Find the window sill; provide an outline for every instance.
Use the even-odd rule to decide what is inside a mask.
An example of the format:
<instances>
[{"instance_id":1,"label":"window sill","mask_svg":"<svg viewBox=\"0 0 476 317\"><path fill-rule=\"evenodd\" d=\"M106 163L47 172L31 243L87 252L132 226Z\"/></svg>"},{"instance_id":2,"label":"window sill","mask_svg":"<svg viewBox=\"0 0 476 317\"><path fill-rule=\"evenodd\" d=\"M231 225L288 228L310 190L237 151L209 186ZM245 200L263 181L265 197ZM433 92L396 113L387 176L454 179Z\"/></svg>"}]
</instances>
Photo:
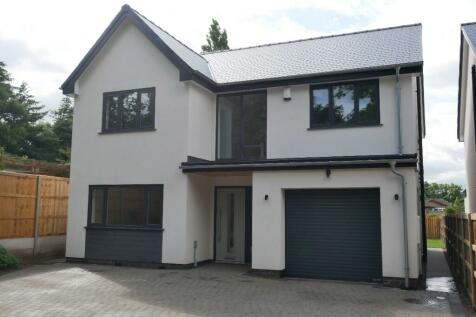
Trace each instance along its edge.
<instances>
[{"instance_id":1,"label":"window sill","mask_svg":"<svg viewBox=\"0 0 476 317\"><path fill-rule=\"evenodd\" d=\"M155 231L160 232L164 231L164 229L160 227L149 227L129 226L109 226L95 225L91 225L89 226L85 226L84 228L88 230L108 230L129 231Z\"/></svg>"},{"instance_id":2,"label":"window sill","mask_svg":"<svg viewBox=\"0 0 476 317\"><path fill-rule=\"evenodd\" d=\"M108 130L102 131L98 133L99 135L108 134L118 134L122 133L141 132L152 132L157 130L154 128L138 128L136 129L130 129L112 130Z\"/></svg>"},{"instance_id":3,"label":"window sill","mask_svg":"<svg viewBox=\"0 0 476 317\"><path fill-rule=\"evenodd\" d=\"M306 130L321 130L336 129L340 129L359 128L378 127L380 127L384 125L380 123L375 123L377 124L369 124L349 125L344 125L328 126L314 127L310 127Z\"/></svg>"}]
</instances>

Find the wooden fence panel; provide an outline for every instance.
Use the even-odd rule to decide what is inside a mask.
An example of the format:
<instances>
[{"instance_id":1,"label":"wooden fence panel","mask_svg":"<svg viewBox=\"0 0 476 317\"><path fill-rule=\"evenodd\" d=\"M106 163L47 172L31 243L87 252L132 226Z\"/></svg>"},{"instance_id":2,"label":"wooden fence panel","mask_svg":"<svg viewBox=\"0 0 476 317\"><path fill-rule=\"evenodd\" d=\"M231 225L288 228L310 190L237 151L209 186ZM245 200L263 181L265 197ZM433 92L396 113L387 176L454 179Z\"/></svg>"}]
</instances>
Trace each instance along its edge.
<instances>
[{"instance_id":1,"label":"wooden fence panel","mask_svg":"<svg viewBox=\"0 0 476 317\"><path fill-rule=\"evenodd\" d=\"M4 172L0 172L0 239L10 238L33 237L34 235L37 175L24 174ZM46 176L41 175L41 184L39 236L54 235L66 234L66 221L69 183L69 179L65 178Z\"/></svg>"},{"instance_id":2,"label":"wooden fence panel","mask_svg":"<svg viewBox=\"0 0 476 317\"><path fill-rule=\"evenodd\" d=\"M475 272L476 230L476 214L446 214L442 223L444 233L443 236L446 247L446 253L447 261L455 281L465 289L472 304L473 308L476 308L476 283Z\"/></svg>"},{"instance_id":3,"label":"wooden fence panel","mask_svg":"<svg viewBox=\"0 0 476 317\"><path fill-rule=\"evenodd\" d=\"M440 239L441 237L441 216L439 215L426 215L426 237L430 239Z\"/></svg>"}]
</instances>

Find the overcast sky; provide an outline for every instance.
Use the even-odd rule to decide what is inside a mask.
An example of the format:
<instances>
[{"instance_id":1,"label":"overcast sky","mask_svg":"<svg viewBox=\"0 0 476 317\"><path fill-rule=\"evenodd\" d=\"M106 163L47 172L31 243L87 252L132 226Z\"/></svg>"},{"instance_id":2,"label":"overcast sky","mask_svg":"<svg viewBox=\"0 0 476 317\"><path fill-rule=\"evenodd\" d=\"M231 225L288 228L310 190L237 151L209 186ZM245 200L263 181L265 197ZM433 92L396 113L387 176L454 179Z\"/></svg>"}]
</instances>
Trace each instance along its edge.
<instances>
[{"instance_id":1,"label":"overcast sky","mask_svg":"<svg viewBox=\"0 0 476 317\"><path fill-rule=\"evenodd\" d=\"M203 43L212 18L216 18L227 30L230 47L234 48L331 34L421 22L423 26L423 39L427 135L424 141L425 177L430 181L464 183L463 145L456 140L456 126L460 24L476 20L476 0L452 1L417 1L413 0L383 1L317 1L295 0L243 1L152 1L130 0L129 5L197 51ZM26 81L30 84L33 94L49 109L56 108L62 95L58 88L119 11L125 0L119 1L47 1L1 1L3 13L0 22L0 59L6 63L16 82Z\"/></svg>"}]
</instances>

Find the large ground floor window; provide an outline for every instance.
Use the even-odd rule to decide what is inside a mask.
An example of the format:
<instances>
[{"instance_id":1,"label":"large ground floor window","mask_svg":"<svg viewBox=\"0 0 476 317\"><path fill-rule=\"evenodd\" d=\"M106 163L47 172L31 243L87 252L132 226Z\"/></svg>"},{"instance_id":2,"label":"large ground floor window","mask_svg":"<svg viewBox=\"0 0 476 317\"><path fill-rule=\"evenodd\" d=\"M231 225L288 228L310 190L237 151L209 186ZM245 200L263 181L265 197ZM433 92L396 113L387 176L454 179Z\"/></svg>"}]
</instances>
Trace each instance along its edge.
<instances>
[{"instance_id":1,"label":"large ground floor window","mask_svg":"<svg viewBox=\"0 0 476 317\"><path fill-rule=\"evenodd\" d=\"M88 225L97 226L153 226L162 227L163 199L163 185L98 185L96 186L90 186L89 197L89 208Z\"/></svg>"}]
</instances>

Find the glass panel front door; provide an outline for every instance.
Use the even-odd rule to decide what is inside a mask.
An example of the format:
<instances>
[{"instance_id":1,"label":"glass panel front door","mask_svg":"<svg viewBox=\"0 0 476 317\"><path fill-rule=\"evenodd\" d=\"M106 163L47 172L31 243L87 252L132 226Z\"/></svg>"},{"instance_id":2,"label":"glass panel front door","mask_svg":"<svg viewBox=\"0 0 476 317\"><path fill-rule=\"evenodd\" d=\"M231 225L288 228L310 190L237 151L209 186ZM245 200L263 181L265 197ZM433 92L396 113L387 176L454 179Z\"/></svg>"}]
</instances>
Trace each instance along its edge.
<instances>
[{"instance_id":1,"label":"glass panel front door","mask_svg":"<svg viewBox=\"0 0 476 317\"><path fill-rule=\"evenodd\" d=\"M216 261L232 263L245 263L245 188L217 188L216 195L216 238Z\"/></svg>"}]
</instances>

